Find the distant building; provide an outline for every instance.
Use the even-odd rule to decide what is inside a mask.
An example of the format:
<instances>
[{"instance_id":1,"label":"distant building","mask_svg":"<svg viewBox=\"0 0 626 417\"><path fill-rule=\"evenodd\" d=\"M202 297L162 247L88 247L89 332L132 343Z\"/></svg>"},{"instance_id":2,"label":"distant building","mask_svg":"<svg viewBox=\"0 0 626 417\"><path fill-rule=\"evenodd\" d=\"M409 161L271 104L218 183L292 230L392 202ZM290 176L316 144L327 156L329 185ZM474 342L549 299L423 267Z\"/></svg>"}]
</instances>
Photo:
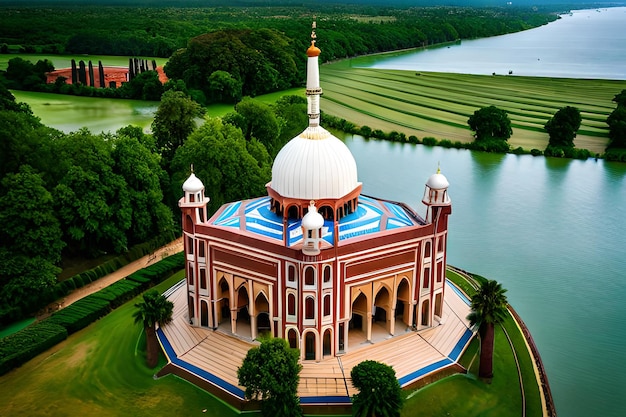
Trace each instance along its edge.
<instances>
[{"instance_id":1,"label":"distant building","mask_svg":"<svg viewBox=\"0 0 626 417\"><path fill-rule=\"evenodd\" d=\"M425 219L405 204L361 195L362 184L358 182L356 161L344 143L320 126L320 95L318 57L320 53L313 40L308 50L307 86L309 125L303 132L286 144L275 158L271 182L267 184L267 196L225 204L209 219L203 182L192 173L183 185L184 197L178 202L182 212L189 324L251 340L264 332L286 339L292 347L300 348L303 361L317 361L347 352L355 345L372 339L372 332L382 331L390 335L427 329L440 324L444 304L448 227L451 203L448 193L448 180L438 171L427 179L422 201L426 207Z\"/></svg>"}]
</instances>

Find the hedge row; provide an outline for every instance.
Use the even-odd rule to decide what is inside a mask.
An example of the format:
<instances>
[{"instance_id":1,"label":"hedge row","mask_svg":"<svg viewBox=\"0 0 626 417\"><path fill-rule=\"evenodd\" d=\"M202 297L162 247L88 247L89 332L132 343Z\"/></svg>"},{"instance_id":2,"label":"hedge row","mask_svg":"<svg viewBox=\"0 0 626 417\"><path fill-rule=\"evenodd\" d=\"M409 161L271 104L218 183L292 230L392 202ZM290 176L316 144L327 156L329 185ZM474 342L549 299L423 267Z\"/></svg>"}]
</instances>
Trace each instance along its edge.
<instances>
[{"instance_id":1,"label":"hedge row","mask_svg":"<svg viewBox=\"0 0 626 417\"><path fill-rule=\"evenodd\" d=\"M16 333L2 339L2 343L0 343L0 375L3 375L12 369L21 365L67 338L68 334L67 330L63 326L46 321L35 323Z\"/></svg>"},{"instance_id":2,"label":"hedge row","mask_svg":"<svg viewBox=\"0 0 626 417\"><path fill-rule=\"evenodd\" d=\"M128 301L149 287L162 281L170 276L175 272L184 268L184 253L180 252L134 273L127 277L97 292L85 297L58 311L48 318L33 324L12 335L2 339L0 346L0 376L18 366L19 366L63 340L69 335L82 329L107 314L113 309Z\"/></svg>"}]
</instances>

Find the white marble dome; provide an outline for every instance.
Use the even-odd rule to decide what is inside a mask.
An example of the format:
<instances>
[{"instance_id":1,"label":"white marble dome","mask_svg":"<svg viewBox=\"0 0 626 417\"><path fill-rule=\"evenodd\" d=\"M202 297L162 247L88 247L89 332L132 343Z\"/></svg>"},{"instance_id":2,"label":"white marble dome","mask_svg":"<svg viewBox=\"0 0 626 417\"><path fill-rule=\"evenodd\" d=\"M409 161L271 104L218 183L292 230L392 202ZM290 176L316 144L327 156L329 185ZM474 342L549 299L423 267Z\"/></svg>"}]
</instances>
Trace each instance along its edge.
<instances>
[{"instance_id":1,"label":"white marble dome","mask_svg":"<svg viewBox=\"0 0 626 417\"><path fill-rule=\"evenodd\" d=\"M440 190L445 189L449 187L449 183L447 179L444 175L439 172L437 172L429 177L426 183L426 185L432 189L436 190Z\"/></svg>"},{"instance_id":2,"label":"white marble dome","mask_svg":"<svg viewBox=\"0 0 626 417\"><path fill-rule=\"evenodd\" d=\"M192 172L188 179L183 183L182 188L184 192L193 193L197 193L203 190L204 186L201 180L197 178L193 172Z\"/></svg>"},{"instance_id":3,"label":"white marble dome","mask_svg":"<svg viewBox=\"0 0 626 417\"><path fill-rule=\"evenodd\" d=\"M317 209L312 201L311 201L308 212L304 215L301 225L306 229L311 230L319 229L323 227L324 223L324 219L322 215L318 213Z\"/></svg>"},{"instance_id":4,"label":"white marble dome","mask_svg":"<svg viewBox=\"0 0 626 417\"><path fill-rule=\"evenodd\" d=\"M357 179L357 167L353 156L345 144L326 130L320 126L311 126L290 141L280 150L273 163L272 172L271 188L283 197L308 200L329 199L338 199L348 194L360 185Z\"/></svg>"}]
</instances>

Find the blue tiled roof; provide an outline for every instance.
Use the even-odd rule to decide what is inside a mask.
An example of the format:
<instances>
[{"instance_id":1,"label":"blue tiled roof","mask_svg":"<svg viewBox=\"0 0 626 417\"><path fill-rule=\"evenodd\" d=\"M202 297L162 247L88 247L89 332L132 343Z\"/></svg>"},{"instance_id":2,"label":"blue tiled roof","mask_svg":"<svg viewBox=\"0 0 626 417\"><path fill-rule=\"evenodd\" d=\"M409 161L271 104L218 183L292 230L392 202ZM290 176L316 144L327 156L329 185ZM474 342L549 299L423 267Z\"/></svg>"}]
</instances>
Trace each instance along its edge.
<instances>
[{"instance_id":1,"label":"blue tiled roof","mask_svg":"<svg viewBox=\"0 0 626 417\"><path fill-rule=\"evenodd\" d=\"M270 209L270 197L261 197L255 199L236 202L227 204L219 216L211 222L215 225L249 232L282 242L287 232L287 245L292 246L302 241L301 220L289 219L286 232L282 217L276 215ZM382 231L414 226L418 224L403 206L392 202L379 200L361 195L359 199L359 204L356 211L345 216L340 220L338 230L340 241L360 236L374 234ZM332 221L324 221L323 239L332 244L334 240L334 229Z\"/></svg>"}]
</instances>

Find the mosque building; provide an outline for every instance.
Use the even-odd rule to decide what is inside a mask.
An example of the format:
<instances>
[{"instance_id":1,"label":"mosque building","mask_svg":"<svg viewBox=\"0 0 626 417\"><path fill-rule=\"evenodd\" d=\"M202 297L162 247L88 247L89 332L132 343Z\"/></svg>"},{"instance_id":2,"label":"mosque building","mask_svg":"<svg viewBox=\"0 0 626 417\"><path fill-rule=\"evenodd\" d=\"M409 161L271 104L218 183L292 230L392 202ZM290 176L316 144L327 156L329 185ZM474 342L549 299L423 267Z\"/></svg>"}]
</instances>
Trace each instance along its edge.
<instances>
[{"instance_id":1,"label":"mosque building","mask_svg":"<svg viewBox=\"0 0 626 417\"><path fill-rule=\"evenodd\" d=\"M320 125L319 49L315 46L315 31L308 51L306 90L309 122L305 130L286 144L277 155L273 164L271 181L267 185L267 196L225 204L209 218L203 182L192 173L183 185L184 194L179 203L182 212L186 275L187 317L190 325L253 340L263 333L286 339L292 347L300 349L302 361L318 361L341 355L372 339L375 332L382 332L388 337L409 332L420 332L440 324L443 316L448 226L451 205L446 178L438 171L427 179L422 201L426 208L424 217L405 204L363 195L355 160L346 145Z\"/></svg>"}]
</instances>

